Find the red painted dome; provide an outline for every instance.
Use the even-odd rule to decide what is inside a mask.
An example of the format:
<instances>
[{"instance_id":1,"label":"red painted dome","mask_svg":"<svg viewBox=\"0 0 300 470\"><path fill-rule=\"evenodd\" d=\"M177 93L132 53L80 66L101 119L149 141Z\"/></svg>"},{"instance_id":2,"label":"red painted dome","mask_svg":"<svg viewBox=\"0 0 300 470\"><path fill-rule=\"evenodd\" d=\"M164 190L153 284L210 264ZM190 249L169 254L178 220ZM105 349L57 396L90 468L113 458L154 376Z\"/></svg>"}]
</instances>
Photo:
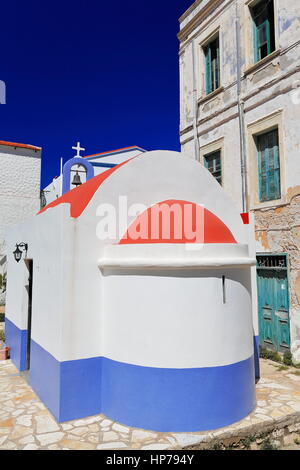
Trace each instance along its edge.
<instances>
[{"instance_id":1,"label":"red painted dome","mask_svg":"<svg viewBox=\"0 0 300 470\"><path fill-rule=\"evenodd\" d=\"M176 200L165 200L149 208L136 218L118 244L142 244L165 243L237 243L231 232L225 224L215 215L205 208L199 205L188 201Z\"/></svg>"}]
</instances>

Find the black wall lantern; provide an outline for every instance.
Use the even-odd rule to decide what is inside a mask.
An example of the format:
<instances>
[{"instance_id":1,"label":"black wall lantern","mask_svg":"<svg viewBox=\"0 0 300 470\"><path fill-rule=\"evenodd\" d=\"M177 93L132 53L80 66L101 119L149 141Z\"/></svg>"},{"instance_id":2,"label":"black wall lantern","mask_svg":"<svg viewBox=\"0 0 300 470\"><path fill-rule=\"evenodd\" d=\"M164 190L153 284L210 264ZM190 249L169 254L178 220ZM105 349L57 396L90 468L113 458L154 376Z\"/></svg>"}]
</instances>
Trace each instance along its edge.
<instances>
[{"instance_id":1,"label":"black wall lantern","mask_svg":"<svg viewBox=\"0 0 300 470\"><path fill-rule=\"evenodd\" d=\"M21 244L16 244L16 248L14 252L13 253L16 261L19 262L21 260L23 251L24 252L27 252L28 248L28 244L26 243L19 243Z\"/></svg>"}]
</instances>

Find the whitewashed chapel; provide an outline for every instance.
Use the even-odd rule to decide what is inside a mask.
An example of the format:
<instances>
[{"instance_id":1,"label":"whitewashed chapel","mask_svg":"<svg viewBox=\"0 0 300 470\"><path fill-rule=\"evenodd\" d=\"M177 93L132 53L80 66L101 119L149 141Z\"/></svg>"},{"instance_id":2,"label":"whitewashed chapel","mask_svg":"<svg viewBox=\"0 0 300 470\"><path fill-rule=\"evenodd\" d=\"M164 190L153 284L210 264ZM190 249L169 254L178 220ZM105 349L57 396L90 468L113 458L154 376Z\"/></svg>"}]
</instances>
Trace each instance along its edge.
<instances>
[{"instance_id":1,"label":"whitewashed chapel","mask_svg":"<svg viewBox=\"0 0 300 470\"><path fill-rule=\"evenodd\" d=\"M6 316L6 340L11 349L11 358L18 369L29 371L29 383L59 422L102 413L120 423L151 430L181 432L215 429L240 420L252 411L256 405L255 388L256 351L253 331L251 266L255 263L253 230L220 186L203 166L177 152L154 151L143 152L93 177L45 206L38 214L10 230L8 236L8 274ZM118 220L123 218L118 200L125 195L131 210L122 231L106 237L99 236L99 223L105 207L114 208ZM82 164L82 157L77 156L70 164ZM71 181L69 169L67 184Z\"/></svg>"}]
</instances>

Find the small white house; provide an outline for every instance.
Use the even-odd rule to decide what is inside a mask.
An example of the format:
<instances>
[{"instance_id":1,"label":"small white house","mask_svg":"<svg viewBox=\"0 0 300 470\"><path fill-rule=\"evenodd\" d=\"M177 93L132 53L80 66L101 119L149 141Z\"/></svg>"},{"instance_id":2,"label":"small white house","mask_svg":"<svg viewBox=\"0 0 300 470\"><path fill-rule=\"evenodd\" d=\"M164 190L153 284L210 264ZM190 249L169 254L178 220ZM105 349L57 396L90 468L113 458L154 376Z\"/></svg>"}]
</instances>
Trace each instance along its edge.
<instances>
[{"instance_id":1,"label":"small white house","mask_svg":"<svg viewBox=\"0 0 300 470\"><path fill-rule=\"evenodd\" d=\"M40 184L41 162L41 148L32 145L5 141L0 140L0 145L0 274L5 274L6 268L5 232L7 228L27 219L30 216L35 214L40 209Z\"/></svg>"},{"instance_id":2,"label":"small white house","mask_svg":"<svg viewBox=\"0 0 300 470\"><path fill-rule=\"evenodd\" d=\"M299 126L300 116L300 2L292 0L195 0L180 19L180 31L178 37L180 41L180 139L182 152L199 161L210 170L241 211L251 213L255 221L257 268L253 267L253 280L257 279L258 300L255 306L258 312L260 334L258 340L261 347L284 354L291 352L295 363L300 363L300 172L299 158L300 138Z\"/></svg>"},{"instance_id":3,"label":"small white house","mask_svg":"<svg viewBox=\"0 0 300 470\"><path fill-rule=\"evenodd\" d=\"M59 422L101 413L126 425L159 431L187 432L215 429L242 419L255 408L254 348L250 268L254 264L252 232L222 188L202 165L176 152L155 151L144 153L98 175L54 201L33 218L11 230L8 237L8 276L6 318L7 345L11 347L11 358L19 369L29 369L30 384Z\"/></svg>"}]
</instances>

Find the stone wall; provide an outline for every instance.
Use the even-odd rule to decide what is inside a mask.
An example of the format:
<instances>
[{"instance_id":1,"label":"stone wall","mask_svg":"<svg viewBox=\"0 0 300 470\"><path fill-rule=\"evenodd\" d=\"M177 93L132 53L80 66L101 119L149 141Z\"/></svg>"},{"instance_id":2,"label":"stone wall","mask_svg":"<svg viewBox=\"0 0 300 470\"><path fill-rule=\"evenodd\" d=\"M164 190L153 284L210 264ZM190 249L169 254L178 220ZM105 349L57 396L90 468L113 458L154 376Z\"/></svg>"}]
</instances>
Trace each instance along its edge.
<instances>
[{"instance_id":1,"label":"stone wall","mask_svg":"<svg viewBox=\"0 0 300 470\"><path fill-rule=\"evenodd\" d=\"M209 444L205 443L195 446L185 447L184 450L283 450L291 448L291 450L300 450L300 426L299 419L295 418L295 419L292 418L284 421L274 429L274 425L261 425L261 430L255 433L249 432L249 434L244 430L237 432L235 436L226 437L226 433L219 439L210 440Z\"/></svg>"},{"instance_id":2,"label":"stone wall","mask_svg":"<svg viewBox=\"0 0 300 470\"><path fill-rule=\"evenodd\" d=\"M256 235L257 247L258 251L273 253L287 253L289 261L290 311L291 348L295 362L300 362L300 187L298 187L298 194L294 191L290 198L290 202L286 205L258 210L255 210Z\"/></svg>"}]
</instances>

